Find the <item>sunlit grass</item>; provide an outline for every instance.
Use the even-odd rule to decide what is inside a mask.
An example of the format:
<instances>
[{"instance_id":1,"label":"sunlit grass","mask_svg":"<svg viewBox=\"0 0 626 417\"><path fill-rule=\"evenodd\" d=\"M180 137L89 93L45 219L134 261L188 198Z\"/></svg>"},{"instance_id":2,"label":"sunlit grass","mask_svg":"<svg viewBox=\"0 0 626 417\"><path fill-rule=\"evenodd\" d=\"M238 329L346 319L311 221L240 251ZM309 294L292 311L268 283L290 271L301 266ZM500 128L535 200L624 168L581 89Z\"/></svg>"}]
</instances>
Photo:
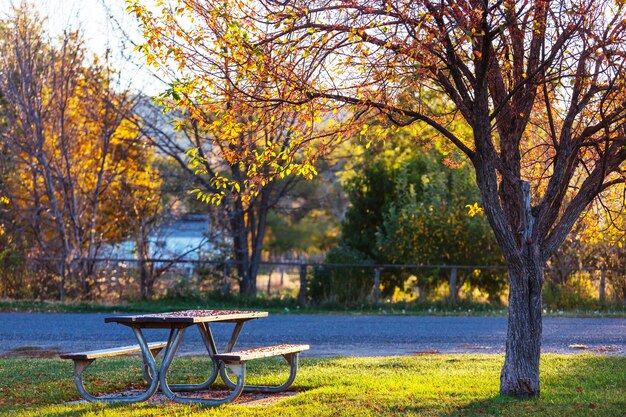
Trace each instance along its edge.
<instances>
[{"instance_id":1,"label":"sunlit grass","mask_svg":"<svg viewBox=\"0 0 626 417\"><path fill-rule=\"evenodd\" d=\"M143 302L139 301L116 304L103 304L95 302L67 302L63 303L42 301L0 299L0 311L17 312L99 313L159 312L192 309L248 309L268 311L273 314L356 314L379 315L480 316L506 317L508 308L502 305L463 301L452 304L445 301L427 302L412 302L382 303L378 306L366 305L348 308L335 305L312 306L305 308L298 307L294 299L252 298L232 296L227 298L163 299ZM544 317L626 317L626 306L616 304L603 306L594 310L564 310L544 308Z\"/></svg>"},{"instance_id":2,"label":"sunlit grass","mask_svg":"<svg viewBox=\"0 0 626 417\"><path fill-rule=\"evenodd\" d=\"M503 360L501 355L431 355L416 357L314 359L304 359L293 389L298 395L267 406L226 405L214 410L180 405L113 405L91 404L66 405L64 402L80 398L72 382L71 363L55 359L0 359L0 414L8 416L20 415L29 416L214 416L406 416L591 416L622 417L626 408L626 357L544 355L542 365L542 394L540 400L524 401L498 397L499 371ZM107 392L139 385L141 381L138 358L118 358L97 361L87 381L89 389L95 392ZM286 369L280 362L269 360L251 364L249 383L272 383L284 378ZM173 379L183 381L198 379L207 365L206 361L198 358L183 358L175 364Z\"/></svg>"}]
</instances>

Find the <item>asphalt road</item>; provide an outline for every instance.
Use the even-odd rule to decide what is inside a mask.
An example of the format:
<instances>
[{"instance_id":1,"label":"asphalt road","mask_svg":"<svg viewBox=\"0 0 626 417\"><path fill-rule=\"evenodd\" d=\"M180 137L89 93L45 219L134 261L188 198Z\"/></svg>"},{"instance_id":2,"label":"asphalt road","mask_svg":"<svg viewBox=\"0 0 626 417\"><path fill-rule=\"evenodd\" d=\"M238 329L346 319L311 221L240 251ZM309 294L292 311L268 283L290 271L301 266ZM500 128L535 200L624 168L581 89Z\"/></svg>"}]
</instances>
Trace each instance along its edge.
<instances>
[{"instance_id":1,"label":"asphalt road","mask_svg":"<svg viewBox=\"0 0 626 417\"><path fill-rule=\"evenodd\" d=\"M338 356L373 356L406 355L421 351L498 353L503 351L506 334L506 319L490 317L368 316L315 315L270 315L269 317L251 321L244 326L238 345L242 348L263 346L281 343L306 343L312 346L305 356L323 357ZM123 325L103 323L104 314L0 313L0 355L18 348L32 346L61 351L76 351L112 347L136 343L131 330ZM575 344L587 346L587 351L603 351L611 354L626 355L626 319L602 318L545 318L544 323L543 352L573 353L581 350L570 347ZM197 330L189 328L181 346L181 353L199 353L204 349ZM214 324L212 328L219 348L224 346L232 329L231 324ZM148 340L166 340L167 334L159 330L146 330Z\"/></svg>"}]
</instances>

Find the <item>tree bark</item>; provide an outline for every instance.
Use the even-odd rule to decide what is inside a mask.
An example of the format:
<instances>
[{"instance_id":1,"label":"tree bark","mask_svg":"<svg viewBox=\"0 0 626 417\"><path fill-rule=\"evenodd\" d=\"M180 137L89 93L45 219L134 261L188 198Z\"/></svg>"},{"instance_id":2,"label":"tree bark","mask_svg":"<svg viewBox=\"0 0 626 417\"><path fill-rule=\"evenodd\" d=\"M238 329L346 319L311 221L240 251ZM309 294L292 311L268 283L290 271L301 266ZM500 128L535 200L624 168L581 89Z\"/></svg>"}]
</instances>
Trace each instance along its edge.
<instances>
[{"instance_id":1,"label":"tree bark","mask_svg":"<svg viewBox=\"0 0 626 417\"><path fill-rule=\"evenodd\" d=\"M541 259L537 252L530 256L524 256L521 263L516 265L509 265L508 269L510 290L509 295L509 312L505 362L501 374L500 395L530 398L538 397L540 393L539 370L542 330L542 306L541 289L543 277L543 271Z\"/></svg>"},{"instance_id":2,"label":"tree bark","mask_svg":"<svg viewBox=\"0 0 626 417\"><path fill-rule=\"evenodd\" d=\"M525 181L520 181L520 193L522 197L518 228L520 247L519 251L511 256L506 256L508 269L509 293L509 313L506 345L505 362L501 374L500 391L501 395L523 398L531 398L538 397L540 393L539 364L540 359L542 328L542 292L544 261L540 246L536 240L535 232L536 220L532 210L530 190L530 184Z\"/></svg>"},{"instance_id":3,"label":"tree bark","mask_svg":"<svg viewBox=\"0 0 626 417\"><path fill-rule=\"evenodd\" d=\"M225 261L223 267L223 277L221 290L223 296L227 296L230 295L230 263L227 261Z\"/></svg>"},{"instance_id":4,"label":"tree bark","mask_svg":"<svg viewBox=\"0 0 626 417\"><path fill-rule=\"evenodd\" d=\"M240 287L240 295L255 297L257 293L257 277L262 254L262 245L265 234L267 221L267 215L270 208L270 200L271 186L268 186L259 193L256 201L252 202L247 210L244 210L240 197L235 198L234 209L231 215L231 225L237 268L241 282Z\"/></svg>"},{"instance_id":5,"label":"tree bark","mask_svg":"<svg viewBox=\"0 0 626 417\"><path fill-rule=\"evenodd\" d=\"M249 271L250 257L248 243L248 231L246 227L245 215L243 207L240 200L235 200L230 217L231 234L233 239L233 246L235 265L240 282L240 295L255 295L256 285L252 286Z\"/></svg>"},{"instance_id":6,"label":"tree bark","mask_svg":"<svg viewBox=\"0 0 626 417\"><path fill-rule=\"evenodd\" d=\"M136 247L136 257L138 264L140 287L140 295L143 302L151 299L152 289L151 265L148 264L148 260L150 251L150 243L148 237L148 232L146 228L146 224L142 222L136 235L135 243Z\"/></svg>"}]
</instances>

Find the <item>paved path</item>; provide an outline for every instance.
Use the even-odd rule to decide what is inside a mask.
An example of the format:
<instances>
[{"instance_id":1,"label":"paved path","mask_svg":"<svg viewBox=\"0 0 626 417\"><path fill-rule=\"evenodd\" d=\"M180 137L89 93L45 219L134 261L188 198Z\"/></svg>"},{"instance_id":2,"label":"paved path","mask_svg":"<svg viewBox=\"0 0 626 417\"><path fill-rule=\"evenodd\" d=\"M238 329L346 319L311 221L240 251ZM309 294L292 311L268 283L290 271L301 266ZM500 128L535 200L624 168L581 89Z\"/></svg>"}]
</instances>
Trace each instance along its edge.
<instances>
[{"instance_id":1,"label":"paved path","mask_svg":"<svg viewBox=\"0 0 626 417\"><path fill-rule=\"evenodd\" d=\"M494 353L503 351L506 332L506 319L489 317L368 316L305 315L270 315L270 317L249 322L244 326L238 347L256 347L282 342L311 344L311 349L306 356L324 357L341 355L372 356L405 355L421 351L436 350L442 352L475 352ZM18 347L33 346L63 351L82 350L111 347L135 343L133 334L127 327L115 324L104 324L103 319L108 314L0 313L0 355ZM588 350L611 347L607 353L626 355L626 319L590 318L586 319L566 318L546 318L544 322L543 351L569 353L581 351L568 346L575 344L587 345ZM181 351L185 353L196 353L202 351L203 346L198 333L193 327L186 332ZM232 328L231 324L214 324L213 329L219 347L225 344ZM157 330L146 331L149 340L165 340L166 334Z\"/></svg>"}]
</instances>

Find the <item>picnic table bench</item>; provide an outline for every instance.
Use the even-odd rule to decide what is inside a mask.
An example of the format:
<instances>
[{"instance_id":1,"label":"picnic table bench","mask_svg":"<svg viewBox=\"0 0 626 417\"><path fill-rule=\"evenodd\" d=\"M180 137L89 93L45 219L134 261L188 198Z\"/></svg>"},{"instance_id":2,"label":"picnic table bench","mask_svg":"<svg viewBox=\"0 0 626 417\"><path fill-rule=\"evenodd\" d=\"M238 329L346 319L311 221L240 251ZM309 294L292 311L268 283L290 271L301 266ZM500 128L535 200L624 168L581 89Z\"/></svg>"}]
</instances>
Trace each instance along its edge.
<instances>
[{"instance_id":1,"label":"picnic table bench","mask_svg":"<svg viewBox=\"0 0 626 417\"><path fill-rule=\"evenodd\" d=\"M61 354L59 358L74 360L74 382L81 396L89 401L97 401L100 399L93 396L87 392L83 382L83 373L96 359L120 356L141 352L141 347L138 345L132 345L121 347L81 352ZM153 358L157 356L161 350L167 346L167 342L155 342L146 344ZM144 360L143 372L144 378L148 383L152 383L152 377L150 373L150 368ZM149 396L145 398L139 397L126 397L129 402L146 400Z\"/></svg>"},{"instance_id":2,"label":"picnic table bench","mask_svg":"<svg viewBox=\"0 0 626 417\"><path fill-rule=\"evenodd\" d=\"M110 316L105 318L105 323L116 323L131 327L139 344L117 348L62 354L60 358L74 360L74 382L81 396L89 401L116 402L135 402L148 400L159 388L169 399L183 403L197 403L209 406L219 405L233 401L244 391L273 392L280 392L290 387L295 379L298 368L298 357L301 352L309 349L309 345L295 344L285 344L238 351L232 351L245 322L250 320L269 316L267 312L227 310L188 310L175 312L137 315ZM123 355L131 353L141 353L143 364L143 374L149 385L145 391L136 396L94 396L88 393L84 386L83 379L84 370L96 359ZM186 329L194 325L199 331L212 364L212 370L204 382L196 384L171 384L167 382L168 371L179 348ZM289 376L284 383L276 386L257 386L245 385L246 363L251 360L276 356L282 356L290 366ZM191 392L205 389L214 383L218 375L231 390L227 397L219 399L206 399L181 396L175 392ZM229 342L224 352L218 352L209 323L235 323ZM143 329L170 329L169 336L166 342L147 343L143 333ZM163 350L163 359L159 367L155 358ZM227 368L237 377L235 383L228 377Z\"/></svg>"}]
</instances>

